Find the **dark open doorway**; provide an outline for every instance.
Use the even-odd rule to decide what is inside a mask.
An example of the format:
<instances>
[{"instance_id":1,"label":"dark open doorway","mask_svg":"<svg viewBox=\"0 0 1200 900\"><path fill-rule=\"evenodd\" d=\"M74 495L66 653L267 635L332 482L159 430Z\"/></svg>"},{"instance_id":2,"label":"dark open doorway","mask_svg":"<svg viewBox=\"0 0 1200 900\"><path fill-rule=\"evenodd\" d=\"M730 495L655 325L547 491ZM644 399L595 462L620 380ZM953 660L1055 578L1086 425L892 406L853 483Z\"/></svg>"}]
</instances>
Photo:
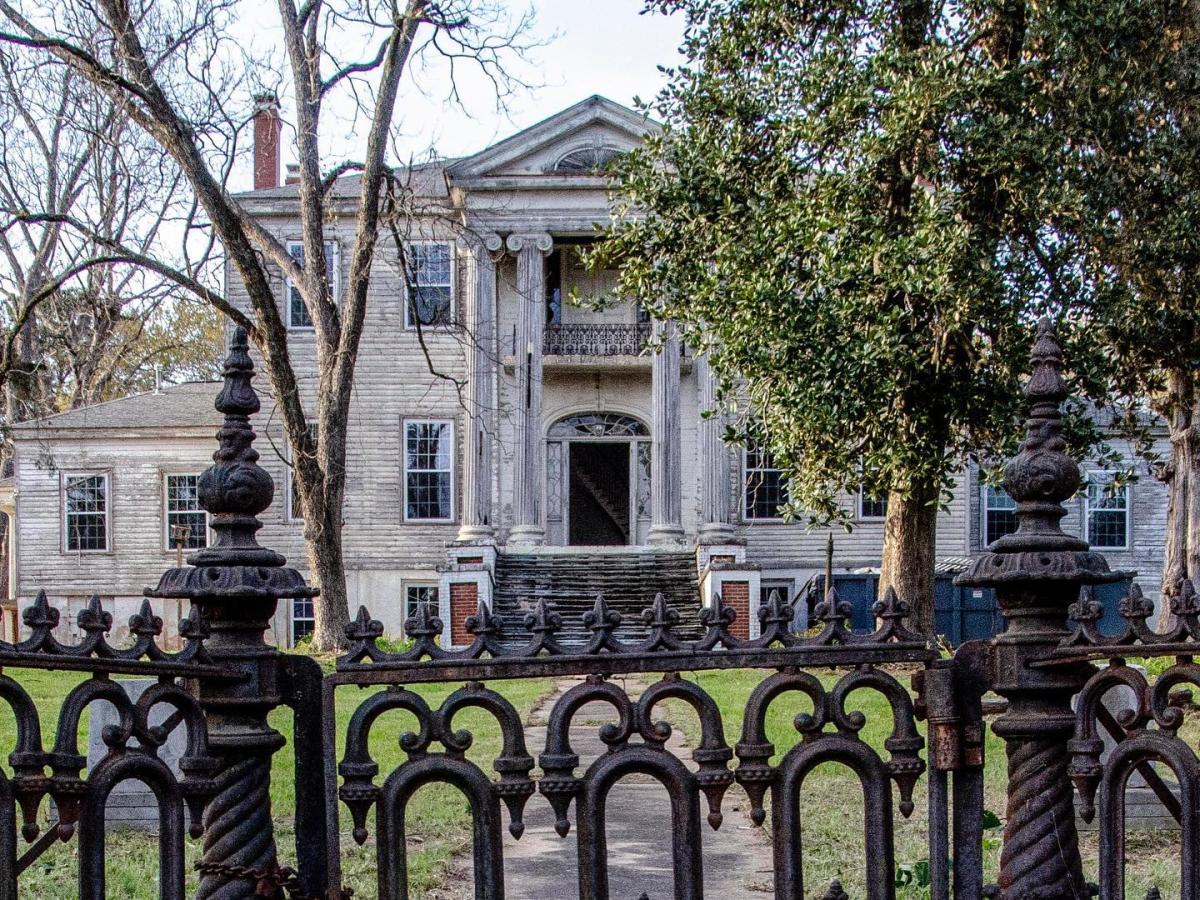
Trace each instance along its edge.
<instances>
[{"instance_id":1,"label":"dark open doorway","mask_svg":"<svg viewBox=\"0 0 1200 900\"><path fill-rule=\"evenodd\" d=\"M630 540L630 444L626 442L589 443L576 441L569 444L569 545L627 545Z\"/></svg>"}]
</instances>

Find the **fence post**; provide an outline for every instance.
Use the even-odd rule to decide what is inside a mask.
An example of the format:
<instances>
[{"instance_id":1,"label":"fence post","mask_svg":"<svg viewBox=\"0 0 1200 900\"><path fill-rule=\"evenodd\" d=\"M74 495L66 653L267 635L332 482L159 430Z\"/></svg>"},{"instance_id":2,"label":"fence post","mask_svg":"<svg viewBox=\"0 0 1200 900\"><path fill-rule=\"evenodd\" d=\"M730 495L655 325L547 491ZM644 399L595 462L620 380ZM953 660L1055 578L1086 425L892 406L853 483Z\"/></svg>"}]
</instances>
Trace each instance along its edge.
<instances>
[{"instance_id":1,"label":"fence post","mask_svg":"<svg viewBox=\"0 0 1200 900\"><path fill-rule=\"evenodd\" d=\"M245 330L236 329L224 367L224 384L214 404L224 416L213 464L199 479L199 502L209 515L214 544L187 557L190 566L168 570L149 596L192 600L192 627L211 633L204 645L212 660L240 676L236 681L200 680L197 691L208 720L209 745L220 764L216 792L204 812L204 847L198 898L245 898L281 896L285 878L278 868L269 793L271 757L284 743L283 737L267 724L268 713L283 702L280 680L282 655L263 640L280 599L316 594L279 554L258 545L255 534L262 524L256 516L270 506L274 489L270 476L258 464L249 417L259 410L259 399L250 383L254 375Z\"/></svg>"},{"instance_id":2,"label":"fence post","mask_svg":"<svg viewBox=\"0 0 1200 900\"><path fill-rule=\"evenodd\" d=\"M1062 353L1051 322L1042 320L1031 356L1032 375L1024 390L1029 409L1021 451L1005 467L1005 487L1016 502L1017 531L994 541L959 583L994 587L1007 626L994 642L994 690L1009 700L1009 710L994 722L993 731L1005 741L1008 759L1007 814L999 880L1000 900L1071 900L1088 897L1079 855L1067 745L1075 727L1070 698L1080 689L1091 668L1087 663L1038 667L1032 663L1050 653L1068 633L1068 607L1077 600L1081 586L1118 580L1101 555L1090 552L1087 543L1062 531L1063 503L1077 492L1082 477L1078 465L1066 453L1060 405L1068 395L1062 376Z\"/></svg>"}]
</instances>

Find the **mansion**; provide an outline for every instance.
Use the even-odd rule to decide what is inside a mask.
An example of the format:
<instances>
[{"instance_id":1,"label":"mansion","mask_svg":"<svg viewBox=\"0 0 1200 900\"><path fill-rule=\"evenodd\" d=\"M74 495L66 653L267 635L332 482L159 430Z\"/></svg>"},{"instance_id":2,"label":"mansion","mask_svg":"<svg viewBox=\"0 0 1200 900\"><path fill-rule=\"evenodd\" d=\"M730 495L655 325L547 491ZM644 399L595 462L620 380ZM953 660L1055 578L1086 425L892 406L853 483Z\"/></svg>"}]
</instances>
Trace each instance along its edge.
<instances>
[{"instance_id":1,"label":"mansion","mask_svg":"<svg viewBox=\"0 0 1200 900\"><path fill-rule=\"evenodd\" d=\"M716 591L739 613L735 633L756 634L758 605L775 589L790 600L819 583L831 534L834 581L867 617L882 546L885 503L868 496L844 497L853 529L814 530L778 517L787 479L766 454L726 445L714 406L715 383L706 360L685 349L672 323L654 320L634 302L608 302L617 273L585 269L580 255L610 218L611 197L601 164L637 145L654 123L613 101L594 96L469 157L414 166L406 174L420 214L404 238L416 284L408 289L392 233L379 242L360 350L348 444L344 547L352 610L365 604L396 638L415 602L433 599L441 610L447 645L466 642L465 618L485 599L512 633L533 601L544 597L575 617L601 592L629 619L661 591L688 625ZM14 426L15 475L0 486L0 506L14 513L9 604L0 638L12 639L15 612L44 588L67 613L59 628L72 635L75 613L96 593L121 627L165 568L209 538L195 486L214 449L216 384L182 384ZM1065 524L1107 555L1113 568L1136 572L1148 595L1157 596L1166 514L1166 490L1148 474L1118 492L1105 491L1106 473L1092 471ZM964 639L995 627L994 603L983 592L955 588L948 579L965 558L1014 526L1012 501L967 469L938 520L939 602L949 633ZM299 253L296 186L280 173L278 107L263 101L256 122L255 190L238 196L246 212ZM257 448L277 487L258 539L304 570L303 522L292 502L288 445L262 375ZM308 311L277 272L278 295L305 401L315 408L315 359ZM336 296L340 263L353 238L357 180L347 175L333 187L338 214L326 224L326 249ZM312 629L311 600L280 605L273 638L289 645ZM157 599L155 609L171 632L185 611ZM247 305L241 283L229 270L226 288L231 301Z\"/></svg>"}]
</instances>

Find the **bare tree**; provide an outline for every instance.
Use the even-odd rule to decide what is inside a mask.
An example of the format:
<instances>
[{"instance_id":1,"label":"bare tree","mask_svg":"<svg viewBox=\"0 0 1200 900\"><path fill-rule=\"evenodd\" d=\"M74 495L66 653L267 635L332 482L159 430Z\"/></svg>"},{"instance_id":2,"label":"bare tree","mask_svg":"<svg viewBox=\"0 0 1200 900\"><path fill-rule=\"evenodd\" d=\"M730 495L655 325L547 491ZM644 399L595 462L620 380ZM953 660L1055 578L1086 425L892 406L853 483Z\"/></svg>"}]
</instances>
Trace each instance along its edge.
<instances>
[{"instance_id":1,"label":"bare tree","mask_svg":"<svg viewBox=\"0 0 1200 900\"><path fill-rule=\"evenodd\" d=\"M172 325L189 321L211 332L194 309L180 309L166 281L111 257L102 246L125 243L144 252L160 243L161 234L187 209L188 198L179 170L159 146L139 131L110 99L96 92L73 68L25 48L6 46L0 49L0 313L5 421L14 422L128 392L129 388L145 383L155 366L169 362L174 351L194 352L166 336Z\"/></svg>"},{"instance_id":2,"label":"bare tree","mask_svg":"<svg viewBox=\"0 0 1200 900\"><path fill-rule=\"evenodd\" d=\"M64 63L115 104L170 155L189 184L208 231L245 287L250 309L239 308L192 269L118 242L106 245L112 255L145 267L215 306L247 330L262 356L293 456L294 475L302 508L309 566L323 593L316 609L315 648L329 650L343 645L348 613L341 533L348 419L358 346L364 323L371 267L387 215L405 215L404 199L396 196L388 154L402 79L424 60L440 60L441 85L451 99L457 99L459 68L470 63L491 83L500 102L520 85L505 63L526 48L530 15L513 18L494 0L278 0L278 17L284 65L278 68L248 58L234 37L241 5L234 0L200 0L192 5L170 0L67 0L67 13L27 0L0 0L1 42L37 50ZM248 120L252 80L271 91L284 84L291 93L299 164L297 189L303 262L292 259L285 246L250 216L226 186ZM281 270L301 296L314 326L317 369L315 435L310 430L271 275ZM331 212L334 182L353 172L359 180L355 232L339 297L332 296L327 275L322 230ZM354 108L366 134L358 159L326 160L323 112L335 96Z\"/></svg>"}]
</instances>

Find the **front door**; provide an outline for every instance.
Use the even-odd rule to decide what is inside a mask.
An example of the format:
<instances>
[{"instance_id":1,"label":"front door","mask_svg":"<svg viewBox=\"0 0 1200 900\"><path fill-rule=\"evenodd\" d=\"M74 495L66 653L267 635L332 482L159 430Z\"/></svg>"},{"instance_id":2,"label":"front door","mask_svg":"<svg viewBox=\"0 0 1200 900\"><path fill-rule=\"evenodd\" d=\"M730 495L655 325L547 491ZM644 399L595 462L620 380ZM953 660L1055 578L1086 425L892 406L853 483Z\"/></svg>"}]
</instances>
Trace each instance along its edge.
<instances>
[{"instance_id":1,"label":"front door","mask_svg":"<svg viewBox=\"0 0 1200 900\"><path fill-rule=\"evenodd\" d=\"M629 442L595 442L573 441L568 444L569 450L568 468L569 476L568 544L573 545L626 545L630 543L630 452L633 444Z\"/></svg>"}]
</instances>

